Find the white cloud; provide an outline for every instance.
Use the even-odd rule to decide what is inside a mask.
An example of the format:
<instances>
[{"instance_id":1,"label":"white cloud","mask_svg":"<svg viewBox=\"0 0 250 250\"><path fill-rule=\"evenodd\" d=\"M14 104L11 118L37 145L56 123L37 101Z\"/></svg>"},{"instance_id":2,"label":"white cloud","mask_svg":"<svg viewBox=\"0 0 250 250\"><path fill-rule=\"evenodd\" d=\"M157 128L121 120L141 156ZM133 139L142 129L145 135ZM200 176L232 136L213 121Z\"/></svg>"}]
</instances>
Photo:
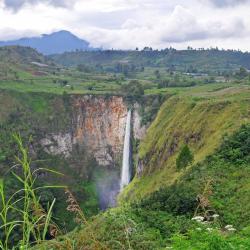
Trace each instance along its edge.
<instances>
[{"instance_id":1,"label":"white cloud","mask_svg":"<svg viewBox=\"0 0 250 250\"><path fill-rule=\"evenodd\" d=\"M153 46L151 47L160 48L172 46L179 48L183 48L189 45L195 47L203 47L216 46L228 48L240 48L244 50L250 50L250 0L223 0L219 1L211 0L173 0L171 1L159 0L60 0L0 0L0 39L6 39L26 35L30 36L35 34L46 33L62 29L66 29L87 40L95 47L116 48L125 48L132 49L136 47ZM16 12L11 11L10 8L17 10ZM9 8L10 9L6 9L6 2ZM5 8L3 4L5 1Z\"/></svg>"},{"instance_id":2,"label":"white cloud","mask_svg":"<svg viewBox=\"0 0 250 250\"><path fill-rule=\"evenodd\" d=\"M3 0L4 6L15 11L17 11L22 8L26 5L35 5L41 3L50 5L58 7L62 7L67 8L71 7L77 1L73 0Z\"/></svg>"}]
</instances>

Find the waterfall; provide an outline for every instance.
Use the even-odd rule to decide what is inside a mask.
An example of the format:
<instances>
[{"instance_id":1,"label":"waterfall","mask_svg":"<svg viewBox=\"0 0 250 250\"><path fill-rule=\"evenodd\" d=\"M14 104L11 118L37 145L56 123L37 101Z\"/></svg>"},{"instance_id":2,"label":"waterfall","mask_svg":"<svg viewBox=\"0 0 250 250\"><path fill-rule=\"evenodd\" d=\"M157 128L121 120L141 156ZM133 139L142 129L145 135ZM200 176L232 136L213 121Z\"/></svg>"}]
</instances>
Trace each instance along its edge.
<instances>
[{"instance_id":1,"label":"waterfall","mask_svg":"<svg viewBox=\"0 0 250 250\"><path fill-rule=\"evenodd\" d=\"M131 125L131 110L129 110L127 115L126 126L124 142L123 154L122 171L121 176L120 189L122 190L125 186L129 184L130 180L130 143Z\"/></svg>"}]
</instances>

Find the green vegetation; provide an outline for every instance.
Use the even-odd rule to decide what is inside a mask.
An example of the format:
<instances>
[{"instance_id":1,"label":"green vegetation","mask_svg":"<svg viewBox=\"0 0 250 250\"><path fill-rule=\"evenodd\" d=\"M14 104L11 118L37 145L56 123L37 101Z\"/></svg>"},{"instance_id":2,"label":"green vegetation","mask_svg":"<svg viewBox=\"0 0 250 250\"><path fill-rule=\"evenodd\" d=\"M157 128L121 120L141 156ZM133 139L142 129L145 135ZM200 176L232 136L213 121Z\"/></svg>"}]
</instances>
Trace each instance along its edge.
<instances>
[{"instance_id":1,"label":"green vegetation","mask_svg":"<svg viewBox=\"0 0 250 250\"><path fill-rule=\"evenodd\" d=\"M184 145L179 154L176 160L176 165L177 169L180 169L185 168L190 164L192 164L193 160L193 155L188 146L189 145Z\"/></svg>"},{"instance_id":2,"label":"green vegetation","mask_svg":"<svg viewBox=\"0 0 250 250\"><path fill-rule=\"evenodd\" d=\"M77 68L69 69L56 64L31 48L12 46L10 47L6 47L0 48L0 58L3 58L0 63L0 89L20 91L21 92L42 92L58 94L63 94L65 91L69 93L89 93L102 94L116 91L119 87L119 80L111 74L99 74L87 73L77 70Z\"/></svg>"},{"instance_id":3,"label":"green vegetation","mask_svg":"<svg viewBox=\"0 0 250 250\"><path fill-rule=\"evenodd\" d=\"M133 80L128 83L129 84L123 85L122 85L121 89L121 93L125 95L125 96L129 98L131 97L135 99L136 100L140 99L144 94L144 90L142 84L135 80Z\"/></svg>"},{"instance_id":4,"label":"green vegetation","mask_svg":"<svg viewBox=\"0 0 250 250\"><path fill-rule=\"evenodd\" d=\"M178 234L172 237L171 241L172 243L172 249L176 250L191 249L197 250L218 249L222 250L235 249L239 249L245 250L249 249L250 245L249 238L249 229L244 230L247 231L241 236L235 236L234 234L224 235L216 230L216 229L209 232L205 229L201 230L192 230L187 233L187 235L182 235Z\"/></svg>"},{"instance_id":5,"label":"green vegetation","mask_svg":"<svg viewBox=\"0 0 250 250\"><path fill-rule=\"evenodd\" d=\"M250 245L250 234L249 227L250 221L249 206L250 188L249 190L250 165L249 156L250 148L249 141L250 125L245 125L231 136L224 139L222 146L213 154L200 163L194 165L183 174L179 181L169 186L161 189L144 198L138 202L112 209L92 219L89 224L85 224L81 230L75 232L59 241L52 241L46 245L40 246L36 249L44 249L49 246L52 250L59 246L63 249L69 247L76 249L83 247L94 249L93 242L88 239L88 231L94 232L95 238L102 245L102 249L165 249L169 247L173 249L214 249L233 249L241 246L241 249L248 249ZM231 159L226 158L232 152L239 152ZM244 204L244 206L237 205Z\"/></svg>"},{"instance_id":6,"label":"green vegetation","mask_svg":"<svg viewBox=\"0 0 250 250\"><path fill-rule=\"evenodd\" d=\"M248 70L250 57L248 53L229 51L208 50L200 51L176 51L172 49L168 49L163 51L107 51L77 52L67 53L46 58L33 49L13 46L0 48L0 57L4 59L0 63L0 89L15 90L23 92L42 92L58 94L62 94L65 92L72 94L105 94L132 95L128 92L132 87L131 81L135 85L131 92L137 91L137 93L154 94L165 93L170 88L186 88L199 85L209 85L214 83L233 84L231 83L243 84L249 84L250 79ZM214 68L207 68L213 64ZM65 67L60 65L65 63Z\"/></svg>"},{"instance_id":7,"label":"green vegetation","mask_svg":"<svg viewBox=\"0 0 250 250\"><path fill-rule=\"evenodd\" d=\"M196 213L209 217L209 212L213 211L220 215L220 220L224 225L232 224L240 228L249 225L249 214L248 201L250 189L248 183L249 177L249 151L250 153L249 137L250 125L243 125L233 136L224 138L224 142L220 148L216 153L208 157L202 162L196 164L189 169L185 171L178 181L169 187L163 188L155 192L148 198L142 201L143 207L154 207L154 209L164 210L176 214L194 214L195 207L198 207ZM234 156L231 159L227 157L233 153ZM245 204L244 208L237 204ZM237 189L237 192L232 191Z\"/></svg>"},{"instance_id":8,"label":"green vegetation","mask_svg":"<svg viewBox=\"0 0 250 250\"><path fill-rule=\"evenodd\" d=\"M250 249L250 185L250 147L249 78L250 54L237 51L219 51L218 49L177 51L171 48L158 52L146 47L143 51L109 51L75 52L56 55L46 58L30 48L14 47L0 48L0 96L0 240L0 248L6 250L15 245L16 249L166 249L239 249ZM104 178L109 183L109 169L100 169L95 159L87 153L86 148L73 147L70 158L49 155L40 141L50 134L71 133L75 116L71 101L80 94L92 94L105 96L122 95L128 106L138 105L141 118L141 125L150 125L144 138L140 141L133 141L135 177L119 196L119 203L116 207L100 213L98 198L96 182ZM14 155L18 155L17 161L22 168L12 168ZM24 143L17 136L14 140L13 134L19 131ZM57 187L68 186L66 190L59 188L50 189L55 182ZM53 178L45 172L57 173Z\"/></svg>"},{"instance_id":9,"label":"green vegetation","mask_svg":"<svg viewBox=\"0 0 250 250\"><path fill-rule=\"evenodd\" d=\"M250 119L248 110L249 108L249 87L227 88L218 90L214 85L209 88L205 86L189 89L182 90L177 94L167 99L161 108L153 122L149 128L145 137L141 142L139 146L139 163L141 167L138 175L134 178L132 182L124 191L121 196L121 200L136 200L149 194L161 187L170 185L182 175L182 171L176 170L176 160L181 148L184 144L188 145L194 156L194 163L202 161L209 155L213 153L216 148L218 148L225 133L231 133L239 128L242 123L247 123Z\"/></svg>"},{"instance_id":10,"label":"green vegetation","mask_svg":"<svg viewBox=\"0 0 250 250\"><path fill-rule=\"evenodd\" d=\"M141 51L118 51L114 50L89 52L82 51L74 52L67 52L63 54L51 56L50 58L54 60L58 63L67 66L88 65L100 71L108 71L116 73L123 72L127 72L128 74L143 73L145 72L147 67L153 67L152 76L155 71L157 76L160 72L156 72L157 68L164 68L170 71L183 71L191 74L200 73L208 73L217 72L223 73L243 67L250 68L249 53L244 53L239 51L211 49L205 50L176 50L172 48L163 50L151 50L145 49Z\"/></svg>"},{"instance_id":11,"label":"green vegetation","mask_svg":"<svg viewBox=\"0 0 250 250\"><path fill-rule=\"evenodd\" d=\"M0 91L0 101L1 105L0 112L0 127L1 131L0 136L0 176L4 178L6 191L14 192L16 187L16 180L9 174L7 174L9 167L13 165L14 155L17 155L19 151L12 134L19 131L22 136L25 146L31 149L31 156L33 161L32 168L49 168L65 175L59 177L55 176L52 178L44 173L37 175L37 183L41 186L51 185L55 183L58 185L67 185L74 194L80 201L80 206L84 210L87 217L99 213L99 205L97 193L91 171L95 172L98 165L95 161L82 150L78 151L74 148L74 156L70 159L66 159L61 156L52 156L45 152L43 147L40 142L44 138L46 134L55 133L59 131L66 131L70 124L73 115L70 109L70 96L65 97L46 93L20 93L12 91ZM66 210L67 206L66 202L67 198L62 190L52 190L42 193L42 199L46 202L56 197L56 202L53 209L57 211L57 217L56 221L58 225L63 226L65 231L71 231L76 225L70 212Z\"/></svg>"},{"instance_id":12,"label":"green vegetation","mask_svg":"<svg viewBox=\"0 0 250 250\"><path fill-rule=\"evenodd\" d=\"M30 160L28 157L28 150L23 145L20 137L16 135L14 138L20 151L20 155L17 159L17 164L15 167L21 167L20 174L15 173L13 168L12 173L16 181L21 184L21 188L11 193L6 193L11 190L5 190L5 184L3 181L0 186L0 195L1 199L0 208L0 249L7 250L15 246L20 249L27 249L31 246L31 242L36 243L40 243L46 239L49 234L56 234L57 226L52 221L52 211L55 203L55 199L44 207L42 207L40 198L38 192L43 189L52 188L56 188L56 186L43 186L41 187L36 185L36 176L39 171L47 171L60 174L48 169L42 169L42 168L32 171L30 165Z\"/></svg>"}]
</instances>

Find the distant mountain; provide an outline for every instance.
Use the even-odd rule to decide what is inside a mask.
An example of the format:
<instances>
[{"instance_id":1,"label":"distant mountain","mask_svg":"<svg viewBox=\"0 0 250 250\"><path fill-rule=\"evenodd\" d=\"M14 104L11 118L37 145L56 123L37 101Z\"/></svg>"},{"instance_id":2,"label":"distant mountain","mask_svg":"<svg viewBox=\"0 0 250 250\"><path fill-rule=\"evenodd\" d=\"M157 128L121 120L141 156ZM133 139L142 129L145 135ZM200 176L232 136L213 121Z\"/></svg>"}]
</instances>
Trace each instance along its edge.
<instances>
[{"instance_id":1,"label":"distant mountain","mask_svg":"<svg viewBox=\"0 0 250 250\"><path fill-rule=\"evenodd\" d=\"M79 50L90 51L95 50L95 49L89 46L89 42L86 41L79 38L71 33L67 31L62 30L62 31L55 32L50 34L43 34L42 36L38 37L26 38L22 38L17 40L7 41L0 41L0 46L11 46L16 45L30 47L36 49L41 53L45 54L46 55L54 54L58 54L71 51Z\"/></svg>"}]
</instances>

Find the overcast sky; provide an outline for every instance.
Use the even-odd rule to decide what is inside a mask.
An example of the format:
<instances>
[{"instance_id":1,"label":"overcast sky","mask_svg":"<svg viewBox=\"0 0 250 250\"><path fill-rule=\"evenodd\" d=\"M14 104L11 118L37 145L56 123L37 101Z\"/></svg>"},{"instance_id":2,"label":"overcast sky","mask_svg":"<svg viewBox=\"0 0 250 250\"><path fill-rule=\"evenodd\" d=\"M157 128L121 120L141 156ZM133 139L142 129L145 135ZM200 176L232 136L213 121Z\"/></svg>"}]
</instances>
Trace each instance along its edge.
<instances>
[{"instance_id":1,"label":"overcast sky","mask_svg":"<svg viewBox=\"0 0 250 250\"><path fill-rule=\"evenodd\" d=\"M190 46L197 48L202 47L218 46L220 48L230 48L250 51L250 0L138 0L0 0L0 40L5 40L17 38L25 36L32 36L64 29L70 31L80 37L87 40L95 47L111 48L132 49L136 47L152 46L154 48L163 48L171 46L178 49Z\"/></svg>"}]
</instances>

